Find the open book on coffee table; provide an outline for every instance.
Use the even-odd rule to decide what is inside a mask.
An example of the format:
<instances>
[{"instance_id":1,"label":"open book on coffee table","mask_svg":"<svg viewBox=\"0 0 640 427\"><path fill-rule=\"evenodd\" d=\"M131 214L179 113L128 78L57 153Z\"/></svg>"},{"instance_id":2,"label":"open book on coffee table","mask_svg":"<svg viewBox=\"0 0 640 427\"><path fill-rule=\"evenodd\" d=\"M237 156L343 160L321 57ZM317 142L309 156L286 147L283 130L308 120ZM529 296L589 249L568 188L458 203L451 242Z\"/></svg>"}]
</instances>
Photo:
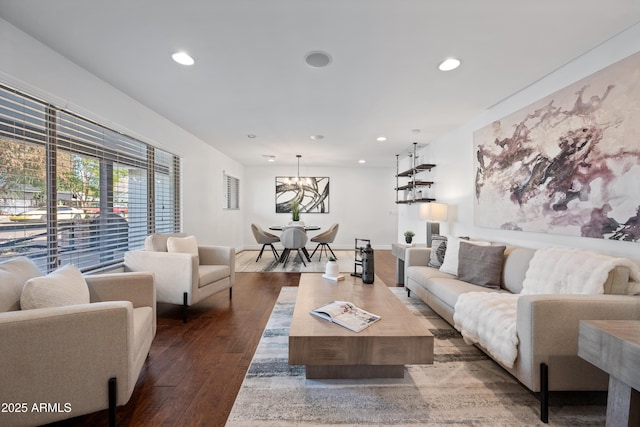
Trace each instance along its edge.
<instances>
[{"instance_id":1,"label":"open book on coffee table","mask_svg":"<svg viewBox=\"0 0 640 427\"><path fill-rule=\"evenodd\" d=\"M312 310L310 313L314 315L344 327L353 331L358 332L366 328L380 319L380 316L373 314L355 306L352 303L344 301L335 301Z\"/></svg>"}]
</instances>

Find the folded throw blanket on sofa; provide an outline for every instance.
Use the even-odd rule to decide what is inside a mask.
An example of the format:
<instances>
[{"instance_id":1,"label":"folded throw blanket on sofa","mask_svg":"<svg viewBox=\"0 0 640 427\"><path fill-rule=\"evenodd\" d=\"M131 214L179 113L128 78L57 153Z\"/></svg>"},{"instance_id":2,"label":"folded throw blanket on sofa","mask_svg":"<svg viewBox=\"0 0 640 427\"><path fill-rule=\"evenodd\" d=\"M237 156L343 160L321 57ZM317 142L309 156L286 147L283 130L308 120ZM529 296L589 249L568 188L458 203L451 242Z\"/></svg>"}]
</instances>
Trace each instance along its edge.
<instances>
[{"instance_id":1,"label":"folded throw blanket on sofa","mask_svg":"<svg viewBox=\"0 0 640 427\"><path fill-rule=\"evenodd\" d=\"M519 342L516 330L516 313L518 294L485 292L469 292L459 296L455 305L454 318L455 328L460 331L465 341L469 344L479 344L489 352L493 358L509 368L513 367L514 362L517 356L517 346Z\"/></svg>"},{"instance_id":2,"label":"folded throw blanket on sofa","mask_svg":"<svg viewBox=\"0 0 640 427\"><path fill-rule=\"evenodd\" d=\"M523 284L522 294L604 294L603 286L607 279L609 272L618 266L628 267L630 274L630 279L635 282L640 281L640 266L628 258L617 258L597 253L561 248L544 248L536 251L530 262Z\"/></svg>"}]
</instances>

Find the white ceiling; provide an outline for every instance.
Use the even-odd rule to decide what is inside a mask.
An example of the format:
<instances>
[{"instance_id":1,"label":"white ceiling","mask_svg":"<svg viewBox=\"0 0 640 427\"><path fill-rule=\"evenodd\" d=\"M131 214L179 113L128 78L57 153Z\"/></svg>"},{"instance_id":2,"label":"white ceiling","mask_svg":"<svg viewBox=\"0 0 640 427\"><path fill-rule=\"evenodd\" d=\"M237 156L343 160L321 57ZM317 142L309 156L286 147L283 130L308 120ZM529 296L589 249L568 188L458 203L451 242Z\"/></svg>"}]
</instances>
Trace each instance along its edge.
<instances>
[{"instance_id":1,"label":"white ceiling","mask_svg":"<svg viewBox=\"0 0 640 427\"><path fill-rule=\"evenodd\" d=\"M277 164L296 164L295 154L302 154L302 165L355 166L360 158L367 160L366 166L395 166L395 155L416 141L423 144L477 116L481 112L640 21L640 8L638 0L369 0L0 0L0 16L87 70L243 164L266 165L263 155L276 155ZM328 52L334 61L326 68L314 69L305 64L306 53L319 50ZM439 62L452 55L463 61L459 69L446 73L437 70ZM172 62L172 52L186 50L197 62L190 68ZM315 133L326 136L321 142L309 139ZM389 138L386 142L375 141L380 134Z\"/></svg>"}]
</instances>

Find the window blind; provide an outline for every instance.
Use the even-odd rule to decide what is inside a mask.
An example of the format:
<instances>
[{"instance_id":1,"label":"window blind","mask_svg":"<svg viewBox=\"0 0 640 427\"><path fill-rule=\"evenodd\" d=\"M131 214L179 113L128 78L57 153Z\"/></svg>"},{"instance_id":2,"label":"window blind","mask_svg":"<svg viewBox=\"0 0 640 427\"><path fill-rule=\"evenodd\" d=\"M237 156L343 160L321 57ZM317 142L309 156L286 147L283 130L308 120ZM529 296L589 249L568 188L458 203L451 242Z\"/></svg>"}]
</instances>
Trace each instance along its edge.
<instances>
[{"instance_id":1,"label":"window blind","mask_svg":"<svg viewBox=\"0 0 640 427\"><path fill-rule=\"evenodd\" d=\"M180 211L177 190L179 186L179 158L136 139L69 112L0 85L0 237L0 259L21 255L31 257L43 271L49 271L59 265L71 263L86 271L121 263L125 252L142 247L145 236L152 232L171 232L180 230ZM159 182L155 185L149 183L149 177L155 177ZM171 208L166 210L157 208L166 204Z\"/></svg>"},{"instance_id":2,"label":"window blind","mask_svg":"<svg viewBox=\"0 0 640 427\"><path fill-rule=\"evenodd\" d=\"M224 195L223 200L223 209L239 209L239 188L240 184L239 179L229 175L223 172L223 191Z\"/></svg>"}]
</instances>

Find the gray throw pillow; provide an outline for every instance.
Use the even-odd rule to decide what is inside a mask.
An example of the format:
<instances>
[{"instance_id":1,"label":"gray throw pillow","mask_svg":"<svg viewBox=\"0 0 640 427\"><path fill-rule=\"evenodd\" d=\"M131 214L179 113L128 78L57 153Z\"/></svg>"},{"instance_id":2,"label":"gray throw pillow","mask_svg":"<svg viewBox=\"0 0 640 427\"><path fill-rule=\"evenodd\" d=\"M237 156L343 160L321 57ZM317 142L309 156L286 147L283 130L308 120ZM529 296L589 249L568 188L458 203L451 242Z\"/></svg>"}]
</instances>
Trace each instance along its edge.
<instances>
[{"instance_id":1,"label":"gray throw pillow","mask_svg":"<svg viewBox=\"0 0 640 427\"><path fill-rule=\"evenodd\" d=\"M505 246L480 246L471 244L461 241L459 251L458 279L481 286L494 289L499 289L500 287Z\"/></svg>"},{"instance_id":2,"label":"gray throw pillow","mask_svg":"<svg viewBox=\"0 0 640 427\"><path fill-rule=\"evenodd\" d=\"M447 237L440 235L434 235L432 238L432 242L429 262L427 266L435 268L440 268L444 260L447 244Z\"/></svg>"}]
</instances>

